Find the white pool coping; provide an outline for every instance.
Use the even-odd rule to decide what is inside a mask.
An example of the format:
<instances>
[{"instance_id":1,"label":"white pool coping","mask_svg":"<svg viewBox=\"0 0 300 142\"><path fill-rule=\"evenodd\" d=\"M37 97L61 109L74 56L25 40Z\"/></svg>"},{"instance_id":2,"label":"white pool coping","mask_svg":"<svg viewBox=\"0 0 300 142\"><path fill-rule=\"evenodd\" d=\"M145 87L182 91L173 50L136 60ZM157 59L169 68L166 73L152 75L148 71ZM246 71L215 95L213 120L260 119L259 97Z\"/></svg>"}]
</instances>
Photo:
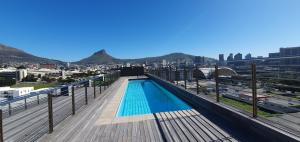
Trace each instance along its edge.
<instances>
[{"instance_id":1,"label":"white pool coping","mask_svg":"<svg viewBox=\"0 0 300 142\"><path fill-rule=\"evenodd\" d=\"M121 103L123 95L125 95L125 91L126 91L129 80L130 79L138 79L135 77L129 77L129 78L124 80L114 96L113 97L108 103L104 109L102 113L96 122L96 125L101 125L116 124L121 123L136 122L146 120L155 119L154 115L152 114L148 114L129 116L117 116L119 106ZM142 78L137 78L140 79ZM176 112L175 110L174 112Z\"/></svg>"}]
</instances>

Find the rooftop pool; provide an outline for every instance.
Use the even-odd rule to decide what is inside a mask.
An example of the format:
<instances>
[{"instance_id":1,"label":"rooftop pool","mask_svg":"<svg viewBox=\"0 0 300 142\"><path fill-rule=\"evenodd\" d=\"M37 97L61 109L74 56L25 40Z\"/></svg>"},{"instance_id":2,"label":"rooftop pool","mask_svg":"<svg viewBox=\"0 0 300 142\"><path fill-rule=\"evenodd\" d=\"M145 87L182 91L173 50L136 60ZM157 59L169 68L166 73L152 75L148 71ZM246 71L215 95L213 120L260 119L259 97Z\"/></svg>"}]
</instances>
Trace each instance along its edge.
<instances>
[{"instance_id":1,"label":"rooftop pool","mask_svg":"<svg viewBox=\"0 0 300 142\"><path fill-rule=\"evenodd\" d=\"M173 94L155 82L151 80L147 79L143 80L129 80L129 82L125 93L119 106L118 111L116 115L119 116L126 116L139 115L155 113L162 112L172 111L183 110L192 109L190 106L178 98Z\"/></svg>"}]
</instances>

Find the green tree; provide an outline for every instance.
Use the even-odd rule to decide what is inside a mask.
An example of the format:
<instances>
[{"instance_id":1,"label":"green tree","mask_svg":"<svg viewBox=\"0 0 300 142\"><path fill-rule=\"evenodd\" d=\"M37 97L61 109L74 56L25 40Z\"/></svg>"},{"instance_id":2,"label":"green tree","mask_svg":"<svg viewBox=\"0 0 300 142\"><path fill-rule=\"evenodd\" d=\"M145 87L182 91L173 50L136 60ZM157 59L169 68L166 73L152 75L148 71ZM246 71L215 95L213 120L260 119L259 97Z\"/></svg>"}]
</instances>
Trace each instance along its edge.
<instances>
[{"instance_id":1,"label":"green tree","mask_svg":"<svg viewBox=\"0 0 300 142\"><path fill-rule=\"evenodd\" d=\"M35 75L27 75L26 77L21 80L24 82L36 82L37 80L38 79L33 76Z\"/></svg>"}]
</instances>

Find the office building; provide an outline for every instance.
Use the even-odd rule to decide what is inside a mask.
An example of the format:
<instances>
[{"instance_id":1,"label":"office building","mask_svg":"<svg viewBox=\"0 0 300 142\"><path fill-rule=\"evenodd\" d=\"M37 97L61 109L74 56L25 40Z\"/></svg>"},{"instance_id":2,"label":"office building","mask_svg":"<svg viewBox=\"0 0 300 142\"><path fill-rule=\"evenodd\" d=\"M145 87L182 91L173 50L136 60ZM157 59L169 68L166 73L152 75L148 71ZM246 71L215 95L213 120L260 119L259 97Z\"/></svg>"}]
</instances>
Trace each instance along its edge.
<instances>
[{"instance_id":1,"label":"office building","mask_svg":"<svg viewBox=\"0 0 300 142\"><path fill-rule=\"evenodd\" d=\"M280 53L276 52L278 53L269 53L269 58L280 58Z\"/></svg>"},{"instance_id":2,"label":"office building","mask_svg":"<svg viewBox=\"0 0 300 142\"><path fill-rule=\"evenodd\" d=\"M281 57L280 61L282 65L300 65L300 47L290 47L286 48L280 48L280 59Z\"/></svg>"},{"instance_id":3,"label":"office building","mask_svg":"<svg viewBox=\"0 0 300 142\"><path fill-rule=\"evenodd\" d=\"M28 74L26 69L12 70L6 69L8 70L1 70L0 73L0 77L7 79L13 79L17 81L22 81L23 78L27 77Z\"/></svg>"},{"instance_id":4,"label":"office building","mask_svg":"<svg viewBox=\"0 0 300 142\"><path fill-rule=\"evenodd\" d=\"M233 61L233 54L231 52L227 58L227 61Z\"/></svg>"},{"instance_id":5,"label":"office building","mask_svg":"<svg viewBox=\"0 0 300 142\"><path fill-rule=\"evenodd\" d=\"M219 62L224 62L224 54L219 54Z\"/></svg>"},{"instance_id":6,"label":"office building","mask_svg":"<svg viewBox=\"0 0 300 142\"><path fill-rule=\"evenodd\" d=\"M283 57L287 57L300 56L300 47L288 47L286 48L280 48L280 56Z\"/></svg>"},{"instance_id":7,"label":"office building","mask_svg":"<svg viewBox=\"0 0 300 142\"><path fill-rule=\"evenodd\" d=\"M225 64L224 55L225 54L219 54L219 60L218 64L220 65L224 65Z\"/></svg>"},{"instance_id":8,"label":"office building","mask_svg":"<svg viewBox=\"0 0 300 142\"><path fill-rule=\"evenodd\" d=\"M235 61L242 60L242 54L241 53L237 53L234 57L234 59Z\"/></svg>"},{"instance_id":9,"label":"office building","mask_svg":"<svg viewBox=\"0 0 300 142\"><path fill-rule=\"evenodd\" d=\"M246 60L251 60L252 58L251 54L249 52L245 57Z\"/></svg>"}]
</instances>

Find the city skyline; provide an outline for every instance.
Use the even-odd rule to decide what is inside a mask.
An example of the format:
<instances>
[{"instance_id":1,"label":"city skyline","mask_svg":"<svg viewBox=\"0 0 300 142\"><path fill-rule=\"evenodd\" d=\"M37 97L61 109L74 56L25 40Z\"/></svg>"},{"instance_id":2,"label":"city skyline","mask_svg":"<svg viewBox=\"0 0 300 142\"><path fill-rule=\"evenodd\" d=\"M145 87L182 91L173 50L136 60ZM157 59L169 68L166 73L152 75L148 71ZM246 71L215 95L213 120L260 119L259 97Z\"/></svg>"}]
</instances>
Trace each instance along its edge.
<instances>
[{"instance_id":1,"label":"city skyline","mask_svg":"<svg viewBox=\"0 0 300 142\"><path fill-rule=\"evenodd\" d=\"M235 54L239 52L245 55L250 52L254 56L268 56L268 53L278 52L279 47L296 47L300 45L297 35L300 31L297 25L300 25L299 15L300 11L297 7L299 1L290 0L288 1L254 1L248 2L234 1L187 1L183 2L179 1L166 1L162 2L154 1L138 1L120 2L116 1L108 2L103 1L101 2L91 1L88 3L81 1L72 2L68 1L45 1L41 2L33 1L19 2L13 1L1 2L5 7L0 10L0 16L5 22L0 23L0 43L20 49L38 56L67 61L76 61L104 48L110 54L116 57L125 59L130 58L139 58L164 55L175 52L180 52L194 55L211 57L217 59L219 54L224 54L225 58L231 53Z\"/></svg>"}]
</instances>

